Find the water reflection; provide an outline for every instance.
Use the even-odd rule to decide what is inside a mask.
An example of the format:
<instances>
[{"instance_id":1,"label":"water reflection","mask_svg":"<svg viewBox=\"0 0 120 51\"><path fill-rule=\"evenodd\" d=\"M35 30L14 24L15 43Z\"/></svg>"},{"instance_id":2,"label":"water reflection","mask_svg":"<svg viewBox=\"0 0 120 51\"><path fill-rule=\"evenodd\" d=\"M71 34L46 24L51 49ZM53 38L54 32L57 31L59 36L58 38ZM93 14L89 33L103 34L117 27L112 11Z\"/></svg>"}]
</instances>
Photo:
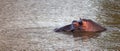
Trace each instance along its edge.
<instances>
[{"instance_id":1,"label":"water reflection","mask_svg":"<svg viewBox=\"0 0 120 51\"><path fill-rule=\"evenodd\" d=\"M95 38L99 36L101 34L99 33L86 32L76 32L72 34L74 35L73 36L74 38L81 37L82 40L93 38Z\"/></svg>"},{"instance_id":2,"label":"water reflection","mask_svg":"<svg viewBox=\"0 0 120 51\"><path fill-rule=\"evenodd\" d=\"M96 38L101 35L101 32L86 32L76 31L74 32L58 32L61 34L74 36L72 37L76 40L83 40L92 38Z\"/></svg>"},{"instance_id":3,"label":"water reflection","mask_svg":"<svg viewBox=\"0 0 120 51\"><path fill-rule=\"evenodd\" d=\"M62 32L58 33L61 34L71 36L73 37L73 44L74 44L72 48L72 50L77 51L81 50L82 51L91 51L102 50L104 49L101 49L98 45L98 41L95 39L100 39L97 37L99 37L103 34L100 32L95 33L91 32L83 32L78 31L74 32ZM67 38L67 37L66 36L66 38Z\"/></svg>"}]
</instances>

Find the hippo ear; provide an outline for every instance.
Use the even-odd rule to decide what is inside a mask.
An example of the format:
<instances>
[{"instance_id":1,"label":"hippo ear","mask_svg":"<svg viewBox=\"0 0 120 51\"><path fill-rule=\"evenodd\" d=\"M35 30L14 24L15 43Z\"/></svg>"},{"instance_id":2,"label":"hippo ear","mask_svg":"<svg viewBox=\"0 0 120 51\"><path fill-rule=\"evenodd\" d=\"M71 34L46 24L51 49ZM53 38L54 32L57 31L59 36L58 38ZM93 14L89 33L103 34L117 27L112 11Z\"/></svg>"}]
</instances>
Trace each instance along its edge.
<instances>
[{"instance_id":1,"label":"hippo ear","mask_svg":"<svg viewBox=\"0 0 120 51\"><path fill-rule=\"evenodd\" d=\"M83 21L81 20L83 19L79 18L79 22Z\"/></svg>"},{"instance_id":2,"label":"hippo ear","mask_svg":"<svg viewBox=\"0 0 120 51\"><path fill-rule=\"evenodd\" d=\"M80 25L82 25L82 19L80 18L78 22L79 22Z\"/></svg>"}]
</instances>

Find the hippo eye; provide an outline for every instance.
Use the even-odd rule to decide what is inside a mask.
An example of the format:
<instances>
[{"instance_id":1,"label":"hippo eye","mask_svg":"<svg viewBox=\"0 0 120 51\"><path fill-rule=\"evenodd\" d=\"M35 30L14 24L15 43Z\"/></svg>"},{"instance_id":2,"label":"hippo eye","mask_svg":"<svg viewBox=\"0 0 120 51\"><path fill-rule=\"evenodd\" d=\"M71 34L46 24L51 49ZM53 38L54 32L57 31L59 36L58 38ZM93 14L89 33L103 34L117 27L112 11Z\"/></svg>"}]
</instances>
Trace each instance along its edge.
<instances>
[{"instance_id":1,"label":"hippo eye","mask_svg":"<svg viewBox=\"0 0 120 51\"><path fill-rule=\"evenodd\" d=\"M73 19L72 24L75 22L76 22L78 21L74 20Z\"/></svg>"}]
</instances>

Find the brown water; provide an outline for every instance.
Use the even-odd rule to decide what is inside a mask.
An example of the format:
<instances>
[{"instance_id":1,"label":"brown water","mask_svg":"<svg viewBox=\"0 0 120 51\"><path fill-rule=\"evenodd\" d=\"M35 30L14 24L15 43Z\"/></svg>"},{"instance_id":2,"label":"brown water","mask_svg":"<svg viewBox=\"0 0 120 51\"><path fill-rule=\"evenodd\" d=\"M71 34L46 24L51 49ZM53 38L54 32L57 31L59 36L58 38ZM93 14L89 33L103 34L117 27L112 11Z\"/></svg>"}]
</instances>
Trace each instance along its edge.
<instances>
[{"instance_id":1,"label":"brown water","mask_svg":"<svg viewBox=\"0 0 120 51\"><path fill-rule=\"evenodd\" d=\"M106 50L104 51L120 50L120 1L118 0L50 0L52 1L48 0L0 0L0 51L80 51L101 51ZM75 33L57 33L53 31L53 29L66 25L72 22L72 20L78 20L79 18L83 18L90 19L98 23L107 28L107 31L106 31L99 33L81 33L83 32Z\"/></svg>"}]
</instances>

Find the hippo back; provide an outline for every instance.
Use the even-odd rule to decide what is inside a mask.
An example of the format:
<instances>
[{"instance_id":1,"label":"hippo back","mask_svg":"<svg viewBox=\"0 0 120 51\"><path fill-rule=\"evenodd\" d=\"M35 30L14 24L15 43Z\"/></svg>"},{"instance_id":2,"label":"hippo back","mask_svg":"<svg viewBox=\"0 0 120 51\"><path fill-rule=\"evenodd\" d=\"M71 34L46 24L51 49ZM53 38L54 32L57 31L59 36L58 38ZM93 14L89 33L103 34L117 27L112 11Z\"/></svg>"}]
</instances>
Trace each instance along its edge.
<instances>
[{"instance_id":1,"label":"hippo back","mask_svg":"<svg viewBox=\"0 0 120 51\"><path fill-rule=\"evenodd\" d=\"M105 28L100 25L96 23L91 20L87 19L84 19L82 20L88 22L86 23L88 27L83 31L95 32L100 32L106 30L106 28Z\"/></svg>"}]
</instances>

